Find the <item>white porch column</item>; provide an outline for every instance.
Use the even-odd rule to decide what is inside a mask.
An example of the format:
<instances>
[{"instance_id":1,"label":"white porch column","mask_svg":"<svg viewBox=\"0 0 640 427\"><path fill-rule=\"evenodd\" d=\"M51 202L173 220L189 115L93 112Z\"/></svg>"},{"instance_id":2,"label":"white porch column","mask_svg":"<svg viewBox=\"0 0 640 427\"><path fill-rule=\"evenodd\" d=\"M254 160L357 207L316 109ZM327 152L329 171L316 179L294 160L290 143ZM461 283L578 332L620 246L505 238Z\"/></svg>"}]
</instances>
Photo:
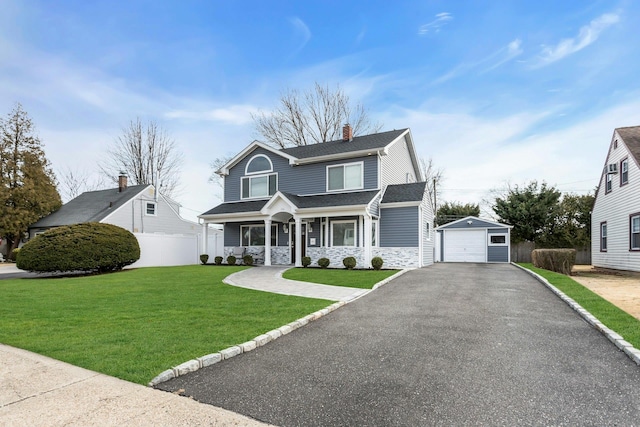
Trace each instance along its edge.
<instances>
[{"instance_id":1,"label":"white porch column","mask_svg":"<svg viewBox=\"0 0 640 427\"><path fill-rule=\"evenodd\" d=\"M358 246L360 247L364 247L364 227L364 216L359 216L358 224L358 228L360 228L359 237L359 242Z\"/></svg>"},{"instance_id":2,"label":"white porch column","mask_svg":"<svg viewBox=\"0 0 640 427\"><path fill-rule=\"evenodd\" d=\"M208 254L208 223L204 222L202 225L202 238L201 247L202 251L201 254Z\"/></svg>"},{"instance_id":3,"label":"white porch column","mask_svg":"<svg viewBox=\"0 0 640 427\"><path fill-rule=\"evenodd\" d=\"M265 226L265 245L264 266L270 266L271 264L271 224L272 222L270 218L264 220Z\"/></svg>"},{"instance_id":4,"label":"white porch column","mask_svg":"<svg viewBox=\"0 0 640 427\"><path fill-rule=\"evenodd\" d=\"M371 219L368 215L364 215L364 228L363 232L364 238L364 261L365 267L370 267L370 261L372 257L372 248L371 244L372 236L372 223Z\"/></svg>"},{"instance_id":5,"label":"white porch column","mask_svg":"<svg viewBox=\"0 0 640 427\"><path fill-rule=\"evenodd\" d=\"M302 225L301 218L297 216L295 218L295 231L296 229L295 236L295 267L302 267L302 262L301 260L302 256L302 228L301 230Z\"/></svg>"},{"instance_id":6,"label":"white porch column","mask_svg":"<svg viewBox=\"0 0 640 427\"><path fill-rule=\"evenodd\" d=\"M325 227L324 234L325 232L324 241L325 247L329 247L330 245L330 227L329 216L325 217Z\"/></svg>"}]
</instances>

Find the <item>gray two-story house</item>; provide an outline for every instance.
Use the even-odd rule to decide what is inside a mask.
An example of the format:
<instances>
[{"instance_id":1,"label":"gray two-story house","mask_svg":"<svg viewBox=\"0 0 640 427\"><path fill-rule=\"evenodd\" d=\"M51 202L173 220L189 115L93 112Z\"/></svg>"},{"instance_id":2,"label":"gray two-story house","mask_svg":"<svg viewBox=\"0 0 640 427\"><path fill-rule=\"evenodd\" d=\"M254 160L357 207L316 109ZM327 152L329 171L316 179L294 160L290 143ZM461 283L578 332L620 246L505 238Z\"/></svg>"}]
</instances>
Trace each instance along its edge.
<instances>
[{"instance_id":1,"label":"gray two-story house","mask_svg":"<svg viewBox=\"0 0 640 427\"><path fill-rule=\"evenodd\" d=\"M343 128L343 140L279 149L254 141L216 172L224 178L224 202L199 216L205 223L223 223L225 254L238 253L239 249L258 258L266 265L293 264L300 267L302 257L309 256L314 264L322 257L329 258L332 267L342 267L343 257L354 256L360 268L369 268L371 259L377 255L383 258L385 267L420 267L432 264L434 259L433 210L409 128L362 136L353 137L351 126Z\"/></svg>"}]
</instances>

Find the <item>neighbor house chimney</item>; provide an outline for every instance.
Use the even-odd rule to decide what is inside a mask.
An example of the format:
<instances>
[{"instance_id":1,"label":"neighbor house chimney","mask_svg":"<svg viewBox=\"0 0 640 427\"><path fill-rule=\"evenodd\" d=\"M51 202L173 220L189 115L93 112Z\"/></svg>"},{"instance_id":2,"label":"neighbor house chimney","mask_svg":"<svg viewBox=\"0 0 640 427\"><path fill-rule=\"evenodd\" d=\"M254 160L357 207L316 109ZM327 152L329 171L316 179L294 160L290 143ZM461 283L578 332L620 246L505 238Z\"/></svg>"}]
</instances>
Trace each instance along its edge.
<instances>
[{"instance_id":1,"label":"neighbor house chimney","mask_svg":"<svg viewBox=\"0 0 640 427\"><path fill-rule=\"evenodd\" d=\"M346 142L351 141L353 138L353 130L349 123L343 126L343 141Z\"/></svg>"},{"instance_id":2,"label":"neighbor house chimney","mask_svg":"<svg viewBox=\"0 0 640 427\"><path fill-rule=\"evenodd\" d=\"M127 186L127 177L125 173L124 172L120 172L120 174L118 178L118 188L119 192L126 190Z\"/></svg>"}]
</instances>

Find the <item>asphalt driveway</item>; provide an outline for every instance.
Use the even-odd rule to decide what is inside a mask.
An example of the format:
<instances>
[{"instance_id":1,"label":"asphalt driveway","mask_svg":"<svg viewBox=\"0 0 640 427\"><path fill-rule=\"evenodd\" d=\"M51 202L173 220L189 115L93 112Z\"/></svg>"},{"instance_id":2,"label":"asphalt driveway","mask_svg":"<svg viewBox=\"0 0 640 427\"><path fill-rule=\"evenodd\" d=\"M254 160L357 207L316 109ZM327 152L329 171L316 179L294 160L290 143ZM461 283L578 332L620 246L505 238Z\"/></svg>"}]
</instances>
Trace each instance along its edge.
<instances>
[{"instance_id":1,"label":"asphalt driveway","mask_svg":"<svg viewBox=\"0 0 640 427\"><path fill-rule=\"evenodd\" d=\"M635 425L640 419L640 368L536 280L513 266L492 264L438 264L431 267L409 272L387 285L311 324L256 350L162 384L158 388L175 392L182 389L184 395L273 424L282 426L375 425L381 426L410 425Z\"/></svg>"}]
</instances>

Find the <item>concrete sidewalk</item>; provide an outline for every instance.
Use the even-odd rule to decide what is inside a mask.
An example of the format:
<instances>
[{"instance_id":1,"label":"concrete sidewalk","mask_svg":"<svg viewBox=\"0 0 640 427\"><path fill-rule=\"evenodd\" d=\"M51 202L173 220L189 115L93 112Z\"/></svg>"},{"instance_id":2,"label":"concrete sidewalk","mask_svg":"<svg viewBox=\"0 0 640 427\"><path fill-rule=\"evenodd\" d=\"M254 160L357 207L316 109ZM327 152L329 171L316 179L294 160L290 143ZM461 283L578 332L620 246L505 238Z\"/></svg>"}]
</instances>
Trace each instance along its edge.
<instances>
[{"instance_id":1,"label":"concrete sidewalk","mask_svg":"<svg viewBox=\"0 0 640 427\"><path fill-rule=\"evenodd\" d=\"M262 266L247 269L233 274L222 280L227 284L240 287L288 295L347 302L355 299L371 291L364 289L318 284L284 279L282 277L283 272L292 267L272 266L268 267Z\"/></svg>"},{"instance_id":2,"label":"concrete sidewalk","mask_svg":"<svg viewBox=\"0 0 640 427\"><path fill-rule=\"evenodd\" d=\"M238 414L176 395L125 381L23 350L0 344L0 426L172 426L179 425L190 426L263 426L267 425Z\"/></svg>"}]
</instances>

